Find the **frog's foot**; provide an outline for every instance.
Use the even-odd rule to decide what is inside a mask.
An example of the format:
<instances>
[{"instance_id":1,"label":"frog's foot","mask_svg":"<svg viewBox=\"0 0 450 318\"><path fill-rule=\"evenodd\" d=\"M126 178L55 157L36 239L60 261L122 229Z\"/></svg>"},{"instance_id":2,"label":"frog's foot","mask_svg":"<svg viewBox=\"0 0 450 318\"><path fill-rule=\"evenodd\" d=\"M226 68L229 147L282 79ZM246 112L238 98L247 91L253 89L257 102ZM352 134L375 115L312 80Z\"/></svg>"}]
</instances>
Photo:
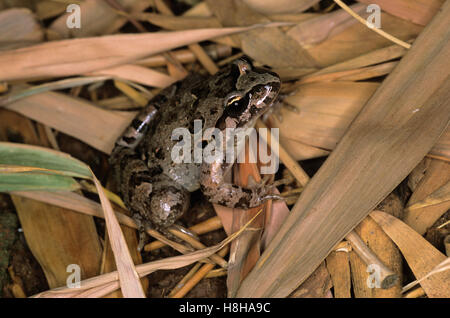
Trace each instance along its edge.
<instances>
[{"instance_id":1,"label":"frog's foot","mask_svg":"<svg viewBox=\"0 0 450 318\"><path fill-rule=\"evenodd\" d=\"M134 214L133 217L132 217L136 224L138 229L139 239L137 250L140 252L142 251L148 239L148 235L146 232L147 228L149 228L149 225L143 220L142 216L138 214Z\"/></svg>"},{"instance_id":2,"label":"frog's foot","mask_svg":"<svg viewBox=\"0 0 450 318\"><path fill-rule=\"evenodd\" d=\"M280 195L273 193L274 185L268 185L262 182L248 188L244 188L228 183L215 184L214 182L209 184L213 186L207 187L202 184L202 193L208 198L210 202L233 208L239 208L246 209L259 206L269 200L284 200L284 198Z\"/></svg>"},{"instance_id":3,"label":"frog's foot","mask_svg":"<svg viewBox=\"0 0 450 318\"><path fill-rule=\"evenodd\" d=\"M250 189L253 189L257 194L258 192L258 198L260 202L260 204L262 204L269 200L285 200L285 198L278 194L276 194L274 190L275 190L277 185L273 182L271 181L272 177L271 175L266 175L265 174L260 183L255 182L252 176L249 177L249 183Z\"/></svg>"}]
</instances>

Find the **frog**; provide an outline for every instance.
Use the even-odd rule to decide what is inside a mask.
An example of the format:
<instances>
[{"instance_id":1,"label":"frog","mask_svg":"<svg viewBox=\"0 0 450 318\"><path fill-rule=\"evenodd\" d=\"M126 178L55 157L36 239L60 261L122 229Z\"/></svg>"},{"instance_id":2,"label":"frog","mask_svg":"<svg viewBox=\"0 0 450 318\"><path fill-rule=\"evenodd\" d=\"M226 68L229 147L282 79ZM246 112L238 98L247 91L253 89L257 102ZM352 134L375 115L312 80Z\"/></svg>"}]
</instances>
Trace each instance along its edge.
<instances>
[{"instance_id":1,"label":"frog","mask_svg":"<svg viewBox=\"0 0 450 318\"><path fill-rule=\"evenodd\" d=\"M264 68L254 67L248 58L240 58L231 63L215 74L207 76L194 73L166 88L153 98L148 103L136 116L130 125L117 140L109 160L125 206L131 211L140 233L139 251L145 242L145 230L149 228L158 229L166 229L177 221L189 208L191 193L200 189L209 202L233 208L249 209L258 206L271 199L279 199L271 186L263 183L246 188L227 182L225 177L233 167L233 162L218 160L211 162L174 162L172 155L173 148L180 141L173 137L173 131L181 127L194 134L195 121L201 121L203 131L209 128L216 128L223 132L228 128L249 128L272 107L281 87L280 77L275 73Z\"/></svg>"}]
</instances>

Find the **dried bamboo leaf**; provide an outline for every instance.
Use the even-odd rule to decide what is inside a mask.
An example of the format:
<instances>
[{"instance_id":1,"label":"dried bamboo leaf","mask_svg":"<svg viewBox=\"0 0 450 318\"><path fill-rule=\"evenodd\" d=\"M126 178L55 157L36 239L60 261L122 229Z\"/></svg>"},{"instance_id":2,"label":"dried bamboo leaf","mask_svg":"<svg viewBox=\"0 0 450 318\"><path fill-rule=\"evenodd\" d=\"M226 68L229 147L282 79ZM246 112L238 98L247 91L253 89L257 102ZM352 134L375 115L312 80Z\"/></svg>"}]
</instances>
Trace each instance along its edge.
<instances>
[{"instance_id":1,"label":"dried bamboo leaf","mask_svg":"<svg viewBox=\"0 0 450 318\"><path fill-rule=\"evenodd\" d=\"M289 155L297 161L305 160L315 158L327 156L329 153L329 151L315 147L310 146L295 140L280 136L280 145L284 148L289 150Z\"/></svg>"},{"instance_id":2,"label":"dried bamboo leaf","mask_svg":"<svg viewBox=\"0 0 450 318\"><path fill-rule=\"evenodd\" d=\"M102 248L96 231L95 224L92 217L87 215L82 215L40 202L12 195L11 197L17 210L21 225L28 245L44 271L46 278L50 288L55 288L61 286L67 286L68 280L70 273L66 272L70 264L75 264L79 266L81 270L81 279L88 278L97 275L100 267L101 253Z\"/></svg>"},{"instance_id":3,"label":"dried bamboo leaf","mask_svg":"<svg viewBox=\"0 0 450 318\"><path fill-rule=\"evenodd\" d=\"M281 122L274 116L272 124L280 129L280 137L298 141L307 145L325 149L334 149L336 145L342 137L350 124L379 86L378 83L327 82L323 83L314 83L303 85L299 88L297 92L285 98L284 102L297 108L297 113L285 108L280 111L282 118Z\"/></svg>"},{"instance_id":4,"label":"dried bamboo leaf","mask_svg":"<svg viewBox=\"0 0 450 318\"><path fill-rule=\"evenodd\" d=\"M82 77L66 79L34 86L20 90L14 91L7 95L0 98L0 106L4 106L15 101L32 95L41 93L43 92L76 87L93 83L98 82L104 81L110 78L106 76L95 76L93 77Z\"/></svg>"},{"instance_id":5,"label":"dried bamboo leaf","mask_svg":"<svg viewBox=\"0 0 450 318\"><path fill-rule=\"evenodd\" d=\"M264 252L254 268L243 282L237 294L238 297L281 297L288 295L313 272L336 244L348 233L385 197L394 189L423 158L446 128L450 120L450 83L449 79L450 25L450 2L446 2L442 10L433 20L415 42L413 47L368 102L331 155L305 188L287 220Z\"/></svg>"},{"instance_id":6,"label":"dried bamboo leaf","mask_svg":"<svg viewBox=\"0 0 450 318\"><path fill-rule=\"evenodd\" d=\"M402 260L401 255L394 243L371 218L366 218L355 228L355 232L360 236L363 241L380 260L384 264L398 277L402 277ZM367 284L371 270L367 267L372 264L367 264L361 260L359 256L353 250L350 254L350 259L353 287L353 291L356 298L397 298L401 297L401 290L402 284L401 279L399 279L389 288L383 289L381 281L377 287L377 281L373 282L375 286ZM397 209L402 209L397 206Z\"/></svg>"},{"instance_id":7,"label":"dried bamboo leaf","mask_svg":"<svg viewBox=\"0 0 450 318\"><path fill-rule=\"evenodd\" d=\"M43 269L50 288L62 286L67 286L69 275L67 271L69 264L77 264L81 271L81 279L88 278L98 274L102 249L92 216L80 214L40 202L11 195L14 204L29 247ZM43 136L38 134L35 128L28 119L15 113L1 109L0 133L1 138L5 140L11 136L28 144L48 145L48 141Z\"/></svg>"},{"instance_id":8,"label":"dried bamboo leaf","mask_svg":"<svg viewBox=\"0 0 450 318\"><path fill-rule=\"evenodd\" d=\"M331 292L332 282L327 267L323 261L312 274L288 297L291 298L331 298Z\"/></svg>"},{"instance_id":9,"label":"dried bamboo leaf","mask_svg":"<svg viewBox=\"0 0 450 318\"><path fill-rule=\"evenodd\" d=\"M407 208L407 209L411 211L412 210L425 207L437 205L443 203L449 202L450 200L450 181L432 193L423 200L415 203Z\"/></svg>"},{"instance_id":10,"label":"dried bamboo leaf","mask_svg":"<svg viewBox=\"0 0 450 318\"><path fill-rule=\"evenodd\" d=\"M255 26L213 29L201 29L171 32L158 32L139 34L121 34L97 37L54 41L41 44L26 48L0 52L0 69L2 69L0 80L11 80L68 76L96 71L134 61L150 55L160 53L181 46L225 35L248 31L262 25Z\"/></svg>"},{"instance_id":11,"label":"dried bamboo leaf","mask_svg":"<svg viewBox=\"0 0 450 318\"><path fill-rule=\"evenodd\" d=\"M110 76L135 82L141 84L161 88L165 88L173 83L178 80L171 76L165 74L142 66L127 64L120 66L104 69L97 71L91 73L97 75Z\"/></svg>"},{"instance_id":12,"label":"dried bamboo leaf","mask_svg":"<svg viewBox=\"0 0 450 318\"><path fill-rule=\"evenodd\" d=\"M326 263L329 274L330 272L331 279L333 283L334 293L334 298L351 298L351 280L349 258L348 251L339 251L337 250L330 253L326 259Z\"/></svg>"},{"instance_id":13,"label":"dried bamboo leaf","mask_svg":"<svg viewBox=\"0 0 450 318\"><path fill-rule=\"evenodd\" d=\"M265 213L272 203L268 202L262 208L264 212L257 218L251 228L249 228L239 237L231 243L229 260L228 265L227 287L228 293L228 297L234 297L240 283L245 277L254 265L260 256L261 244L261 236L263 229ZM248 180L250 175L255 182L261 182L261 178L256 163L248 163L251 149L246 146L244 150L246 158L244 162L239 164L239 170L237 174L238 186L249 187ZM238 230L255 215L260 213L261 207L257 207L246 210L238 209L233 209L232 224L231 231L234 232Z\"/></svg>"},{"instance_id":14,"label":"dried bamboo leaf","mask_svg":"<svg viewBox=\"0 0 450 318\"><path fill-rule=\"evenodd\" d=\"M74 137L106 153L110 153L114 146L114 142L130 123L135 116L135 112L114 112L101 109L84 100L68 96L64 94L53 92L48 92L31 96L12 103L6 107L27 117L35 120Z\"/></svg>"},{"instance_id":15,"label":"dried bamboo leaf","mask_svg":"<svg viewBox=\"0 0 450 318\"><path fill-rule=\"evenodd\" d=\"M109 5L107 1L82 1L80 4L81 28L67 28L67 21L72 12L68 12L54 20L49 28L49 33L52 34L52 38L55 39L74 37L83 37L110 34L117 30L127 22L127 18L119 14L113 7ZM129 12L138 12L144 10L150 5L148 1L136 0L120 0L121 5ZM68 3L64 5L67 7Z\"/></svg>"},{"instance_id":16,"label":"dried bamboo leaf","mask_svg":"<svg viewBox=\"0 0 450 318\"><path fill-rule=\"evenodd\" d=\"M441 7L445 0L399 0L395 1L385 0L356 0L366 4L375 4L379 5L382 10L406 20L408 20L421 25L427 25L438 11L440 7Z\"/></svg>"},{"instance_id":17,"label":"dried bamboo leaf","mask_svg":"<svg viewBox=\"0 0 450 318\"><path fill-rule=\"evenodd\" d=\"M241 234L253 221L257 215L238 231L229 236L218 244L204 249L180 256L171 257L156 261L143 264L136 266L136 270L139 274L140 278L158 270L165 270L183 267L210 256L223 248ZM119 280L117 271L109 273L105 274L99 276L84 280L80 282L80 288L75 292L70 288L58 288L37 294L31 297L38 298L69 297L75 297L79 294L87 292L91 292L90 289L97 289L95 292L97 297L103 296L115 290L111 285ZM115 289L119 288L119 284L115 284Z\"/></svg>"},{"instance_id":18,"label":"dried bamboo leaf","mask_svg":"<svg viewBox=\"0 0 450 318\"><path fill-rule=\"evenodd\" d=\"M36 20L33 14L29 9L21 8L13 8L1 11L0 12L0 30L3 30L0 34L0 51L15 49L28 46L42 41L44 37L41 27Z\"/></svg>"},{"instance_id":19,"label":"dried bamboo leaf","mask_svg":"<svg viewBox=\"0 0 450 318\"><path fill-rule=\"evenodd\" d=\"M407 49L411 49L411 45L409 43L405 42L389 33L385 31L378 27L373 27L373 25L369 25L368 22L367 18L365 17L360 16L359 14L355 12L341 0L335 0L333 1L349 14L356 20L362 24L364 26L370 29L374 32L390 41ZM368 13L371 10L367 10Z\"/></svg>"},{"instance_id":20,"label":"dried bamboo leaf","mask_svg":"<svg viewBox=\"0 0 450 318\"><path fill-rule=\"evenodd\" d=\"M145 294L134 265L133 261L123 234L112 207L103 190L102 186L93 173L92 173L94 184L95 182L104 213L107 228L111 246L114 253L114 258L116 263L118 276L119 278L121 290L125 298L145 298Z\"/></svg>"},{"instance_id":21,"label":"dried bamboo leaf","mask_svg":"<svg viewBox=\"0 0 450 318\"><path fill-rule=\"evenodd\" d=\"M104 218L104 214L101 205L96 202L86 198L79 194L73 192L63 191L46 192L40 191L17 191L12 193L14 195L43 202L53 206L55 206L96 217ZM135 222L125 214L116 212L116 216L120 223L131 228L137 228Z\"/></svg>"},{"instance_id":22,"label":"dried bamboo leaf","mask_svg":"<svg viewBox=\"0 0 450 318\"><path fill-rule=\"evenodd\" d=\"M355 21L351 25L341 32L337 33L331 32L329 37L324 41L313 46L305 48L309 55L313 56L317 63L322 66L328 66L342 62L354 58L372 51L392 45L392 42L377 34L365 26ZM383 30L404 41L407 41L416 37L422 31L423 27L414 24L382 12L381 17Z\"/></svg>"},{"instance_id":23,"label":"dried bamboo leaf","mask_svg":"<svg viewBox=\"0 0 450 318\"><path fill-rule=\"evenodd\" d=\"M439 140L436 144L434 148L430 151L430 155L437 157L435 158L440 158L445 160L450 161L450 126L443 134Z\"/></svg>"},{"instance_id":24,"label":"dried bamboo leaf","mask_svg":"<svg viewBox=\"0 0 450 318\"><path fill-rule=\"evenodd\" d=\"M333 65L322 69L309 76L314 76L323 74L342 71L356 69L364 67L378 64L402 57L406 53L406 49L400 46L396 45L392 45L384 48L374 50L365 54L358 56L346 61L339 63Z\"/></svg>"},{"instance_id":25,"label":"dried bamboo leaf","mask_svg":"<svg viewBox=\"0 0 450 318\"><path fill-rule=\"evenodd\" d=\"M423 235L450 207L450 202L445 202L441 201L439 204L430 206L420 206L420 202L422 202L435 192L437 191L450 181L450 163L444 161L433 159L431 158L425 174L415 189L408 202L403 221L420 234ZM415 205L419 203L419 206Z\"/></svg>"},{"instance_id":26,"label":"dried bamboo leaf","mask_svg":"<svg viewBox=\"0 0 450 318\"><path fill-rule=\"evenodd\" d=\"M316 75L312 75L304 78L299 81L298 80L298 84L317 82L344 81L360 81L383 76L388 74L394 69L398 62L387 62L389 63L384 63L373 66L365 67L363 68L324 74Z\"/></svg>"},{"instance_id":27,"label":"dried bamboo leaf","mask_svg":"<svg viewBox=\"0 0 450 318\"><path fill-rule=\"evenodd\" d=\"M446 256L440 252L419 234L398 219L388 214L381 211L373 211L370 215L383 229L387 235L391 238L400 249L408 264L417 279L419 279L426 275L442 262L446 260ZM450 297L450 271L444 271L431 276L426 279L422 280L420 284L430 298L435 297L446 298Z\"/></svg>"},{"instance_id":28,"label":"dried bamboo leaf","mask_svg":"<svg viewBox=\"0 0 450 318\"><path fill-rule=\"evenodd\" d=\"M260 63L266 65L273 67L304 67L308 68L315 67L315 62L297 42L287 35L282 30L275 28L267 28L263 30L252 31L238 35L241 48L244 53ZM224 26L245 25L253 23L267 23L271 21L267 17L252 10L241 1L237 0L233 1L219 1L207 0L208 5Z\"/></svg>"}]
</instances>

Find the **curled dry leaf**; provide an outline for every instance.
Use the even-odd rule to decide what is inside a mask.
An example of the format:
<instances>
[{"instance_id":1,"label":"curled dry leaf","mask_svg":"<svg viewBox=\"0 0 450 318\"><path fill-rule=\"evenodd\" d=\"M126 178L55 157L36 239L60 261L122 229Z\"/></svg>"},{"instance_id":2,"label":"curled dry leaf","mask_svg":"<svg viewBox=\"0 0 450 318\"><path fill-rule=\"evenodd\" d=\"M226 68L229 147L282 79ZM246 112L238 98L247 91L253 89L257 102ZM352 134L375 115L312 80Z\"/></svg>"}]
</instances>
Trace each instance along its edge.
<instances>
[{"instance_id":1,"label":"curled dry leaf","mask_svg":"<svg viewBox=\"0 0 450 318\"><path fill-rule=\"evenodd\" d=\"M16 48L25 47L43 41L43 32L39 24L36 20L33 14L29 9L21 8L12 8L0 12L0 30L3 30L0 33L0 51L5 50L18 49Z\"/></svg>"}]
</instances>

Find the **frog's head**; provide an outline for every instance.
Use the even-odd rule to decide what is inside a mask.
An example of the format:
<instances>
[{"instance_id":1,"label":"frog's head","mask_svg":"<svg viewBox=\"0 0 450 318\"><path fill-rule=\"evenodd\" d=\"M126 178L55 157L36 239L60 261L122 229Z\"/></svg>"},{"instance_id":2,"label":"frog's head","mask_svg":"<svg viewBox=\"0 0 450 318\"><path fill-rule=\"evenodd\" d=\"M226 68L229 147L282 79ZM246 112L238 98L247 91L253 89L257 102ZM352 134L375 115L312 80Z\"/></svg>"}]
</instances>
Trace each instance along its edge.
<instances>
[{"instance_id":1,"label":"frog's head","mask_svg":"<svg viewBox=\"0 0 450 318\"><path fill-rule=\"evenodd\" d=\"M260 68L253 67L246 59L239 59L232 64L231 69L235 84L235 90L229 93L224 99L224 111L219 122L219 128L252 127L256 120L271 107L279 92L281 84L279 76L276 73Z\"/></svg>"}]
</instances>

